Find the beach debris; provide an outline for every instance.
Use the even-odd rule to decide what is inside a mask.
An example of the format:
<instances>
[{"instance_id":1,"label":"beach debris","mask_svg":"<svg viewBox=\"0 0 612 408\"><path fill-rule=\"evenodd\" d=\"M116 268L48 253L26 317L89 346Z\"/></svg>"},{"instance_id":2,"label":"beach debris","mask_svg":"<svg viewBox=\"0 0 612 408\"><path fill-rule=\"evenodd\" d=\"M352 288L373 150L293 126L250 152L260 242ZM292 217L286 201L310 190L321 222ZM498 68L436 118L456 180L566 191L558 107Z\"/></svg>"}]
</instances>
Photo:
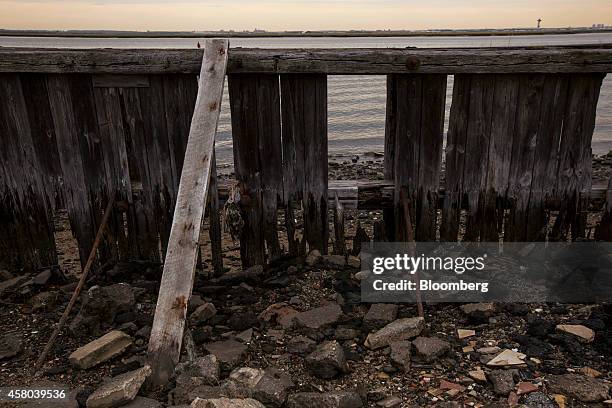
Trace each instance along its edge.
<instances>
[{"instance_id":1,"label":"beach debris","mask_svg":"<svg viewBox=\"0 0 612 408\"><path fill-rule=\"evenodd\" d=\"M83 370L90 368L109 360L123 353L132 343L132 337L119 330L114 330L101 337L75 350L69 357L69 361L73 366Z\"/></svg>"},{"instance_id":2,"label":"beach debris","mask_svg":"<svg viewBox=\"0 0 612 408\"><path fill-rule=\"evenodd\" d=\"M397 318L398 308L397 304L385 303L376 303L371 305L363 320L363 328L368 331L379 329L392 322Z\"/></svg>"},{"instance_id":3,"label":"beach debris","mask_svg":"<svg viewBox=\"0 0 612 408\"><path fill-rule=\"evenodd\" d=\"M505 349L486 364L489 366L510 366L521 365L525 364L524 360L526 356L525 354L516 351Z\"/></svg>"},{"instance_id":4,"label":"beach debris","mask_svg":"<svg viewBox=\"0 0 612 408\"><path fill-rule=\"evenodd\" d=\"M114 408L124 405L133 400L134 400L145 380L151 373L151 369L148 365L141 368L115 377L94 391L87 399L87 408Z\"/></svg>"},{"instance_id":5,"label":"beach debris","mask_svg":"<svg viewBox=\"0 0 612 408\"><path fill-rule=\"evenodd\" d=\"M487 374L488 381L489 380L493 386L493 389L496 394L504 396L508 396L511 391L515 388L515 380L518 379L518 370L494 370Z\"/></svg>"},{"instance_id":6,"label":"beach debris","mask_svg":"<svg viewBox=\"0 0 612 408\"><path fill-rule=\"evenodd\" d=\"M411 355L412 345L410 341L405 340L403 341L398 341L390 343L390 359L393 366L403 371L409 371L411 364Z\"/></svg>"},{"instance_id":7,"label":"beach debris","mask_svg":"<svg viewBox=\"0 0 612 408\"><path fill-rule=\"evenodd\" d=\"M447 353L450 349L450 344L443 340L436 337L418 337L411 342L414 347L417 358L425 362L431 362L443 355Z\"/></svg>"},{"instance_id":8,"label":"beach debris","mask_svg":"<svg viewBox=\"0 0 612 408\"><path fill-rule=\"evenodd\" d=\"M424 319L421 317L415 317L413 318L406 318L398 319L388 324L376 332L368 335L365 342L365 347L372 349L376 349L388 346L391 342L410 339L418 336L422 331L424 327Z\"/></svg>"},{"instance_id":9,"label":"beach debris","mask_svg":"<svg viewBox=\"0 0 612 408\"><path fill-rule=\"evenodd\" d=\"M463 339L471 337L476 335L476 334L475 330L465 329L457 329L457 334L459 339Z\"/></svg>"},{"instance_id":10,"label":"beach debris","mask_svg":"<svg viewBox=\"0 0 612 408\"><path fill-rule=\"evenodd\" d=\"M205 350L214 355L219 362L222 371L229 372L238 365L245 359L247 351L247 346L234 340L225 340L216 342L210 343L204 345Z\"/></svg>"},{"instance_id":11,"label":"beach debris","mask_svg":"<svg viewBox=\"0 0 612 408\"><path fill-rule=\"evenodd\" d=\"M321 344L310 354L305 358L305 364L308 370L314 375L319 378L326 379L330 379L336 377L341 374L348 372L348 366L346 360L344 351L341 346L337 341L326 341Z\"/></svg>"},{"instance_id":12,"label":"beach debris","mask_svg":"<svg viewBox=\"0 0 612 408\"><path fill-rule=\"evenodd\" d=\"M588 343L592 342L595 338L595 332L591 329L585 326L581 325L557 325L555 329L559 332L569 334L573 336L583 343Z\"/></svg>"}]
</instances>

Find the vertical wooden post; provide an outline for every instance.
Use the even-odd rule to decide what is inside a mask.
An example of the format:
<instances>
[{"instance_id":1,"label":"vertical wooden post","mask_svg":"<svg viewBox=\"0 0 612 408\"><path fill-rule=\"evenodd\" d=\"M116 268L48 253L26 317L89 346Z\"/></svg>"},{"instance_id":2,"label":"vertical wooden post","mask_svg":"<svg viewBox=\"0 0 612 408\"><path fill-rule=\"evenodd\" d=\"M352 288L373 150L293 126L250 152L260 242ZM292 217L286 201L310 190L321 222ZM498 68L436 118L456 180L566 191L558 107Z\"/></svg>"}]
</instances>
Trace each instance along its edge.
<instances>
[{"instance_id":1,"label":"vertical wooden post","mask_svg":"<svg viewBox=\"0 0 612 408\"><path fill-rule=\"evenodd\" d=\"M172 374L179 360L188 303L192 290L201 223L208 191L211 167L214 149L214 142L220 111L228 55L228 40L214 39L206 41L200 77L200 86L193 117L178 191L176 204L156 309L148 350L148 359L152 369L151 384L158 385L166 383Z\"/></svg>"},{"instance_id":2,"label":"vertical wooden post","mask_svg":"<svg viewBox=\"0 0 612 408\"><path fill-rule=\"evenodd\" d=\"M217 177L216 162L216 158L214 154L211 169L210 187L209 202L209 208L210 212L209 217L209 234L211 242L211 248L212 264L215 276L220 276L224 272L222 248L222 237L221 222L219 210L219 201Z\"/></svg>"}]
</instances>

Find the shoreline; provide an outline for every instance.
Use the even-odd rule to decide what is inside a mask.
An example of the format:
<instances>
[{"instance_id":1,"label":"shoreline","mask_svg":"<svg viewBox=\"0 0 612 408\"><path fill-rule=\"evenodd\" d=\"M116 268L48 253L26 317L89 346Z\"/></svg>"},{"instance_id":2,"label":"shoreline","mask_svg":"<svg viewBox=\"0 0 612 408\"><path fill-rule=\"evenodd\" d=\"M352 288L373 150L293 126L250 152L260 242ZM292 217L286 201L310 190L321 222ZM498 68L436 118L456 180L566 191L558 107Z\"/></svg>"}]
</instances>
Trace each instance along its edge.
<instances>
[{"instance_id":1,"label":"shoreline","mask_svg":"<svg viewBox=\"0 0 612 408\"><path fill-rule=\"evenodd\" d=\"M234 38L293 38L326 37L348 38L355 37L472 37L507 36L549 35L572 34L605 33L612 33L612 27L595 29L586 27L581 28L521 29L477 29L455 30L433 30L413 31L409 30L339 31L299 31L277 32L240 32L222 31L184 32L152 31L148 32L100 30L70 30L66 31L54 30L16 30L0 29L0 37L55 37L78 38L213 38L217 37Z\"/></svg>"}]
</instances>

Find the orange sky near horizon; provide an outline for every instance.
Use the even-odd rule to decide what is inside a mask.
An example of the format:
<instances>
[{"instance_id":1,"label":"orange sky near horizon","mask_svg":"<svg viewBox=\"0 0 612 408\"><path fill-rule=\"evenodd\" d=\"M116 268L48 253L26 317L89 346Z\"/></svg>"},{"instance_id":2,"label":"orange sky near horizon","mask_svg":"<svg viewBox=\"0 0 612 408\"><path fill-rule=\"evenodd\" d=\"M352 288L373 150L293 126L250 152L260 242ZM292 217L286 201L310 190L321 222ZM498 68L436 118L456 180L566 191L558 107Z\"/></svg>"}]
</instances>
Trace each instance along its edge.
<instances>
[{"instance_id":1,"label":"orange sky near horizon","mask_svg":"<svg viewBox=\"0 0 612 408\"><path fill-rule=\"evenodd\" d=\"M534 27L538 17L543 19L543 27L572 27L590 26L597 23L612 24L612 0L585 0L579 1L557 0L509 0L505 1L485 0L430 0L424 1L402 0L334 0L330 1L310 0L269 0L265 1L243 0L72 0L55 1L39 0L0 0L0 28L11 29L82 29L192 31L225 29L250 30L256 28L268 30L382 29L487 28Z\"/></svg>"}]
</instances>

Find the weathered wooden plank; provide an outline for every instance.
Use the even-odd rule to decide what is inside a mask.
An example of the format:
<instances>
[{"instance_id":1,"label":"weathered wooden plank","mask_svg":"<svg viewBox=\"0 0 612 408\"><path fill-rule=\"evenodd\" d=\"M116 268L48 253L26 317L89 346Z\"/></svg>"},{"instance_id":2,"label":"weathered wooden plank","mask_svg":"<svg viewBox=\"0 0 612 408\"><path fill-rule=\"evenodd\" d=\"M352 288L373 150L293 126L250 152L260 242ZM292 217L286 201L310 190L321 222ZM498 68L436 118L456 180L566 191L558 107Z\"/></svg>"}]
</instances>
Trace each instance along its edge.
<instances>
[{"instance_id":1,"label":"weathered wooden plank","mask_svg":"<svg viewBox=\"0 0 612 408\"><path fill-rule=\"evenodd\" d=\"M328 180L327 95L327 77L323 75L309 75L304 86L303 116L304 136L304 180L302 196L302 202L304 222L304 238L308 245L308 250L318 249L322 254L327 254L328 250L329 230L328 215L328 198L327 194Z\"/></svg>"},{"instance_id":2,"label":"weathered wooden plank","mask_svg":"<svg viewBox=\"0 0 612 408\"><path fill-rule=\"evenodd\" d=\"M215 276L219 276L224 273L222 243L222 235L218 188L216 161L215 155L213 155L211 170L209 198L209 233L211 244L211 248L212 264Z\"/></svg>"},{"instance_id":3,"label":"weathered wooden plank","mask_svg":"<svg viewBox=\"0 0 612 408\"><path fill-rule=\"evenodd\" d=\"M449 123L449 129L447 134L445 180L446 184L446 195L444 202L440 232L440 240L448 242L457 241L459 234L459 224L461 212L463 193L462 195L463 175L465 162L467 127L470 103L470 94L472 75L454 75L453 95Z\"/></svg>"},{"instance_id":4,"label":"weathered wooden plank","mask_svg":"<svg viewBox=\"0 0 612 408\"><path fill-rule=\"evenodd\" d=\"M214 142L220 112L227 58L228 40L208 40L205 45L205 51L200 78L200 85L182 172L168 248L166 255L158 300L148 350L148 359L153 371L151 378L152 383L158 385L165 384L172 375L179 360L188 302L192 291L200 228L209 185L211 166L214 150Z\"/></svg>"},{"instance_id":5,"label":"weathered wooden plank","mask_svg":"<svg viewBox=\"0 0 612 408\"><path fill-rule=\"evenodd\" d=\"M479 241L481 232L484 227L484 210L486 193L487 171L489 160L489 147L491 132L492 106L495 87L495 77L491 75L473 75L471 81L469 111L467 122L465 161L463 169L462 195L467 197L468 208L465 234L463 238L466 241Z\"/></svg>"},{"instance_id":6,"label":"weathered wooden plank","mask_svg":"<svg viewBox=\"0 0 612 408\"><path fill-rule=\"evenodd\" d=\"M527 218L534 165L541 109L545 79L545 75L528 75L520 77L515 125L508 191L506 197L514 203L504 230L504 241L527 241Z\"/></svg>"},{"instance_id":7,"label":"weathered wooden plank","mask_svg":"<svg viewBox=\"0 0 612 408\"><path fill-rule=\"evenodd\" d=\"M150 86L149 81L149 77L146 75L130 75L108 74L100 74L98 75L93 75L92 79L94 88L145 88Z\"/></svg>"},{"instance_id":8,"label":"weathered wooden plank","mask_svg":"<svg viewBox=\"0 0 612 408\"><path fill-rule=\"evenodd\" d=\"M282 155L281 130L280 95L279 76L272 75L270 76L258 76L257 81L256 102L258 149L260 159L262 214L262 228L266 246L270 260L274 259L281 255L281 250L279 242L277 227L277 203L283 196Z\"/></svg>"},{"instance_id":9,"label":"weathered wooden plank","mask_svg":"<svg viewBox=\"0 0 612 408\"><path fill-rule=\"evenodd\" d=\"M416 197L416 213L418 217L416 221L416 238L420 241L431 241L436 240L438 189L439 191L444 131L444 122L447 81L446 75L424 75L422 79L422 89L421 126L420 133L418 175Z\"/></svg>"},{"instance_id":10,"label":"weathered wooden plank","mask_svg":"<svg viewBox=\"0 0 612 408\"><path fill-rule=\"evenodd\" d=\"M5 74L0 76L0 99L4 102L0 106L0 143L3 174L0 178L4 183L4 191L0 198L3 209L0 215L0 242L0 255L3 263L12 268L36 268L57 263L51 218L51 212L42 178L20 78L18 74Z\"/></svg>"},{"instance_id":11,"label":"weathered wooden plank","mask_svg":"<svg viewBox=\"0 0 612 408\"><path fill-rule=\"evenodd\" d=\"M394 180L395 176L394 172L395 168L396 122L397 108L397 75L387 75L386 90L387 94L386 105L385 135L384 142L384 177L388 180ZM396 226L395 219L395 212L393 208L386 208L383 213L383 218L385 226L385 233L386 239L390 242L394 242Z\"/></svg>"},{"instance_id":12,"label":"weathered wooden plank","mask_svg":"<svg viewBox=\"0 0 612 408\"><path fill-rule=\"evenodd\" d=\"M83 264L87 256L87 249L93 245L94 233L94 218L88 185L90 181L86 177L82 153L82 142L74 107L73 95L70 84L71 78L66 75L53 74L48 76L47 83L50 105L54 124L58 150L64 183L63 193L65 205L69 215L71 229L79 244L81 260Z\"/></svg>"},{"instance_id":13,"label":"weathered wooden plank","mask_svg":"<svg viewBox=\"0 0 612 408\"><path fill-rule=\"evenodd\" d=\"M159 247L159 227L156 214L157 196L157 181L159 177L155 151L150 140L150 134L145 127L145 122L149 120L144 115L141 105L140 89L128 88L121 91L123 113L125 124L126 147L129 159L131 180L140 183L141 191L134 195L133 204L128 214L128 232L129 242L134 245L133 252L138 258L156 261L160 260Z\"/></svg>"},{"instance_id":14,"label":"weathered wooden plank","mask_svg":"<svg viewBox=\"0 0 612 408\"><path fill-rule=\"evenodd\" d=\"M497 242L503 230L504 216L504 207L500 205L500 201L505 199L509 179L513 137L516 114L519 83L519 78L515 75L496 75L495 80L495 86L492 104L492 110L491 125L487 164L484 202L481 207L484 219L481 225L481 240L487 242Z\"/></svg>"},{"instance_id":15,"label":"weathered wooden plank","mask_svg":"<svg viewBox=\"0 0 612 408\"><path fill-rule=\"evenodd\" d=\"M229 74L244 73L312 73L345 74L438 73L448 74L471 73L564 73L612 72L612 50L606 44L594 47L569 46L565 47L482 48L418 49L414 48L392 49L255 49L237 48L231 50L228 70ZM48 49L2 48L0 52L0 72L76 73L123 74L199 73L203 50L191 49L93 49Z\"/></svg>"},{"instance_id":16,"label":"weathered wooden plank","mask_svg":"<svg viewBox=\"0 0 612 408\"><path fill-rule=\"evenodd\" d=\"M260 161L257 107L257 76L229 75L228 80L232 126L234 161L235 174L239 184L241 199L241 215L244 221L240 239L241 260L244 267L265 264L265 245L262 228L263 215L262 210Z\"/></svg>"},{"instance_id":17,"label":"weathered wooden plank","mask_svg":"<svg viewBox=\"0 0 612 408\"><path fill-rule=\"evenodd\" d=\"M551 232L551 240L564 240L571 233L572 238L584 236L584 214L579 214L586 209L591 183L591 141L593 133L596 109L603 75L593 74L582 75L576 74L569 76L569 82L567 100L559 152L559 160L557 174L556 196L561 200L562 206Z\"/></svg>"},{"instance_id":18,"label":"weathered wooden plank","mask_svg":"<svg viewBox=\"0 0 612 408\"><path fill-rule=\"evenodd\" d=\"M416 220L415 213L416 194L418 187L419 154L421 131L421 112L423 108L422 76L418 75L396 76L396 98L395 157L394 156L395 193L394 204L395 202L396 239L404 241L407 236L404 208L401 198L402 189L406 191L411 213L408 217L412 220Z\"/></svg>"},{"instance_id":19,"label":"weathered wooden plank","mask_svg":"<svg viewBox=\"0 0 612 408\"><path fill-rule=\"evenodd\" d=\"M525 238L530 241L542 241L546 239L549 221L545 208L545 204L548 197L552 196L557 176L558 155L566 103L568 80L567 76L547 75L544 84L535 152L532 181L530 190L529 205L527 209L527 229Z\"/></svg>"}]
</instances>

